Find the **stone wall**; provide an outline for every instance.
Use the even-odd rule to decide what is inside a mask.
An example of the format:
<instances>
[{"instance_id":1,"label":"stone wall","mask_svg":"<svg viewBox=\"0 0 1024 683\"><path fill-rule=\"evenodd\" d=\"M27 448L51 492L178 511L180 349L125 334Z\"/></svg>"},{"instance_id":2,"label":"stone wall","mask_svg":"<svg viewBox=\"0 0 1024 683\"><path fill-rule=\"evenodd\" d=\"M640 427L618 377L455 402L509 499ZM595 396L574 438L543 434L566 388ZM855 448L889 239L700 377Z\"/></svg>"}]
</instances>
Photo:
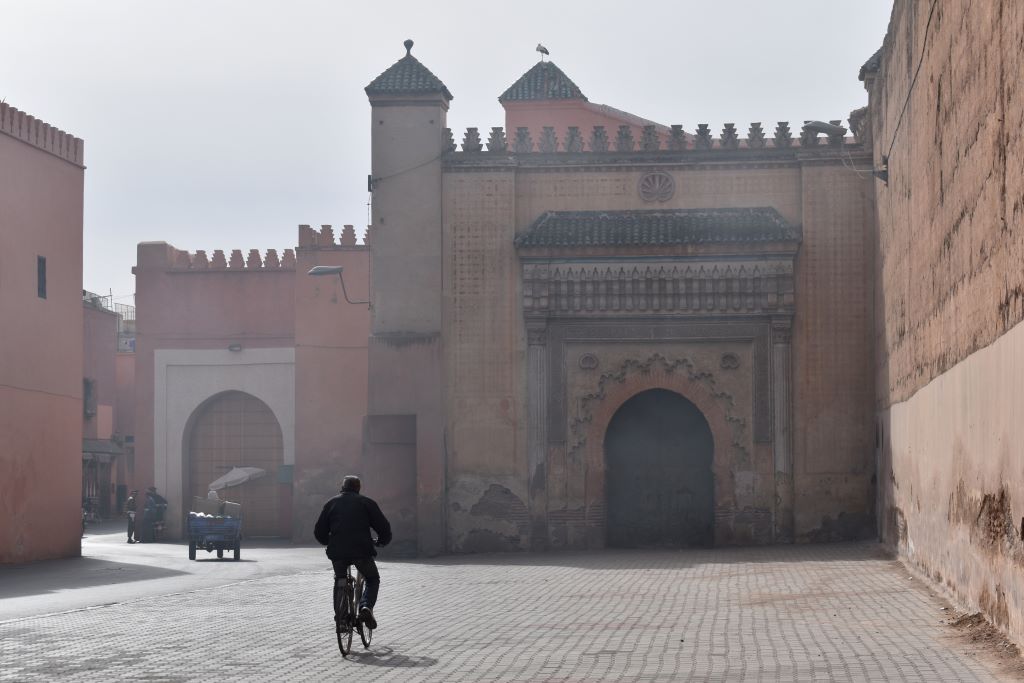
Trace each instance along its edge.
<instances>
[{"instance_id":1,"label":"stone wall","mask_svg":"<svg viewBox=\"0 0 1024 683\"><path fill-rule=\"evenodd\" d=\"M1024 553L1021 546L1024 480L1019 413L1022 397L1020 322L1024 315L1024 182L1024 111L1020 75L1024 66L1024 6L1014 0L918 2L896 0L878 71L866 73L877 167L888 157L888 186L877 183L878 227L876 282L876 356L881 535L907 558L946 586L971 609L980 609L1019 642L1024 642Z\"/></svg>"}]
</instances>

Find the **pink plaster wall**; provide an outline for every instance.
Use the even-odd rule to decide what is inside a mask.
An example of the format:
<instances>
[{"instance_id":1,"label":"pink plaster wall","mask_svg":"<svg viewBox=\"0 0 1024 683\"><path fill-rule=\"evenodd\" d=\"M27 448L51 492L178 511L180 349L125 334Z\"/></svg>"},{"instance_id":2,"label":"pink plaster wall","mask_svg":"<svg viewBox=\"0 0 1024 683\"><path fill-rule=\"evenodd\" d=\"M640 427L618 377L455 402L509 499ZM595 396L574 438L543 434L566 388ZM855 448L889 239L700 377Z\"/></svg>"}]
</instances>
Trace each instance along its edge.
<instances>
[{"instance_id":1,"label":"pink plaster wall","mask_svg":"<svg viewBox=\"0 0 1024 683\"><path fill-rule=\"evenodd\" d=\"M115 407L117 392L115 361L117 353L117 317L115 313L84 302L83 307L83 377L95 380L96 414L87 418L83 410L82 425L82 437L92 439L109 439L114 431Z\"/></svg>"},{"instance_id":2,"label":"pink plaster wall","mask_svg":"<svg viewBox=\"0 0 1024 683\"><path fill-rule=\"evenodd\" d=\"M315 265L342 265L346 289L351 301L369 300L369 250L364 246L318 246L300 236L295 275L295 325L296 457L293 492L293 539L311 540L313 526L325 500L337 493L344 474L361 473L362 423L367 411L368 340L370 327L370 314L367 304L350 304L344 299L338 276L311 277L306 274ZM375 482L367 482L367 492L370 496Z\"/></svg>"},{"instance_id":3,"label":"pink plaster wall","mask_svg":"<svg viewBox=\"0 0 1024 683\"><path fill-rule=\"evenodd\" d=\"M81 526L82 340L82 223L84 171L81 162L81 142L4 105L0 105L0 307L7 323L0 326L0 445L0 562L19 562L80 555ZM47 258L47 299L37 297L37 255ZM64 145L73 144L78 162L67 161Z\"/></svg>"},{"instance_id":4,"label":"pink plaster wall","mask_svg":"<svg viewBox=\"0 0 1024 683\"><path fill-rule=\"evenodd\" d=\"M136 268L136 334L135 485L141 490L154 482L153 422L154 390L154 351L158 349L225 349L236 342L247 348L289 347L293 345L294 268L237 267L193 269L189 254L163 242L147 242L138 245Z\"/></svg>"}]
</instances>

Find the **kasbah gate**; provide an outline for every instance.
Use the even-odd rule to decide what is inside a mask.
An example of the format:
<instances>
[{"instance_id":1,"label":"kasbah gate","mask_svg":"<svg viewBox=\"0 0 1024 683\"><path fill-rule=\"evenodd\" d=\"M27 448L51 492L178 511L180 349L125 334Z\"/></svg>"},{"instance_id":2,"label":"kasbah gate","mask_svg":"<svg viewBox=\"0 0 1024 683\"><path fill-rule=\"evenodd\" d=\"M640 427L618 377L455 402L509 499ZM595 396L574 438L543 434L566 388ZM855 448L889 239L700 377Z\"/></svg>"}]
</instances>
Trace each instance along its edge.
<instances>
[{"instance_id":1,"label":"kasbah gate","mask_svg":"<svg viewBox=\"0 0 1024 683\"><path fill-rule=\"evenodd\" d=\"M913 74L906 64L928 5L897 1L885 44L859 69L869 104L828 121L663 125L588 99L583 84L544 58L497 94L505 125L453 131L445 125L454 90L417 58L413 41L395 46L398 60L369 82L372 214L370 226L299 225L294 249L186 252L162 241L137 245L132 486L155 485L168 502L166 536L180 539L191 499L231 467L259 467L269 474L239 489L249 535L311 540L312 522L344 473L360 473L395 526L390 557L489 552L745 546L879 539L1017 640L1024 638L1022 558L1024 400L1024 175L1024 106L1018 79L1000 79L992 64L1018 76L1023 66L1024 5L1001 1L1002 18L961 33L953 20L937 22L922 72L944 87L915 90L904 120ZM18 112L4 105L3 133L12 137ZM985 55L966 65L944 59L951 53Z\"/></svg>"}]
</instances>

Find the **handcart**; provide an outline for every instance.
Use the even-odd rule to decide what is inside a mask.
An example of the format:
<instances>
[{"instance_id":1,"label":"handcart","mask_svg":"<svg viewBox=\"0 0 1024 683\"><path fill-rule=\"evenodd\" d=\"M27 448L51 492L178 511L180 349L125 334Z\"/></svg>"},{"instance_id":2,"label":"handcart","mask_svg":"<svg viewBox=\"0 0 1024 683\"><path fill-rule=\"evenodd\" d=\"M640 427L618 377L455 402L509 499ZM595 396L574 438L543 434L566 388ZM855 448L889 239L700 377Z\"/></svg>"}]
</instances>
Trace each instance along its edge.
<instances>
[{"instance_id":1,"label":"handcart","mask_svg":"<svg viewBox=\"0 0 1024 683\"><path fill-rule=\"evenodd\" d=\"M198 498L194 498L192 508L188 515L187 526L189 542L189 560L195 560L198 548L210 552L216 550L217 558L223 558L225 549L233 551L233 560L238 561L240 557L241 522L241 504Z\"/></svg>"}]
</instances>

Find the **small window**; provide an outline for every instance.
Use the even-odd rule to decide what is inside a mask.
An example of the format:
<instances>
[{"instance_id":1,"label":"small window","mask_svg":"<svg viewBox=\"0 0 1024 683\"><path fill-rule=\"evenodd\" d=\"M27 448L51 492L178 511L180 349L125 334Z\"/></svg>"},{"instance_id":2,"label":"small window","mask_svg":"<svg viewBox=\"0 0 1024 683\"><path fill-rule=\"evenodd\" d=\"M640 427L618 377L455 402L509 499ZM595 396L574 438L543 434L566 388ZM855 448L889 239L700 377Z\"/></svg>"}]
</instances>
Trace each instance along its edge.
<instances>
[{"instance_id":1,"label":"small window","mask_svg":"<svg viewBox=\"0 0 1024 683\"><path fill-rule=\"evenodd\" d=\"M37 256L37 293L39 298L46 299L47 295L46 268L46 258L42 256Z\"/></svg>"},{"instance_id":2,"label":"small window","mask_svg":"<svg viewBox=\"0 0 1024 683\"><path fill-rule=\"evenodd\" d=\"M89 419L96 415L96 405L97 401L96 390L96 380L91 378L83 378L83 414L84 418Z\"/></svg>"}]
</instances>

